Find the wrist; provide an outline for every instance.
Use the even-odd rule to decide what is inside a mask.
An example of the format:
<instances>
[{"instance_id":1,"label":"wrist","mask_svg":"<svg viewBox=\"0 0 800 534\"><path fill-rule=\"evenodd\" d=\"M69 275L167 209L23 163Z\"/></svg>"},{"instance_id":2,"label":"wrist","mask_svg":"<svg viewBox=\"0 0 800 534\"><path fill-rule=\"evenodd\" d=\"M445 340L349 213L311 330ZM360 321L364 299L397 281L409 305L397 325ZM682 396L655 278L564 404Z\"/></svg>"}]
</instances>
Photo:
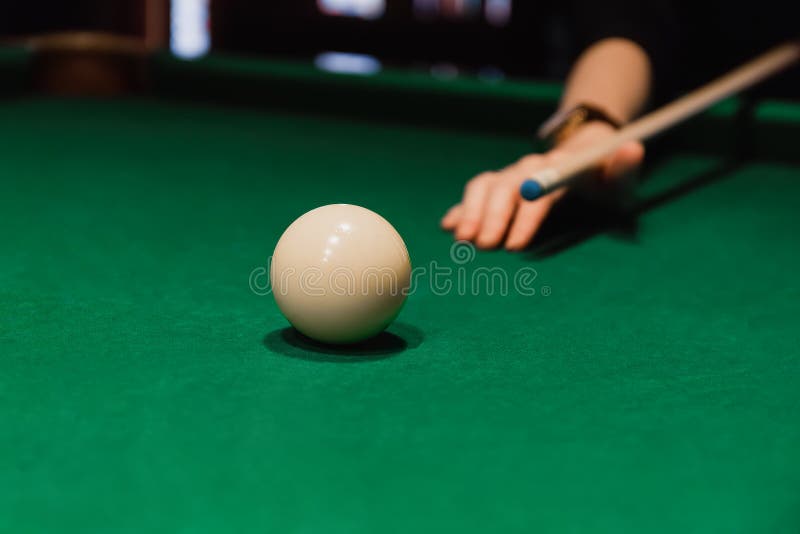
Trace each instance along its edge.
<instances>
[{"instance_id":1,"label":"wrist","mask_svg":"<svg viewBox=\"0 0 800 534\"><path fill-rule=\"evenodd\" d=\"M557 152L574 150L582 148L612 135L616 132L616 128L610 124L600 121L591 121L580 125L573 130L570 135L562 138L553 146L553 150Z\"/></svg>"},{"instance_id":2,"label":"wrist","mask_svg":"<svg viewBox=\"0 0 800 534\"><path fill-rule=\"evenodd\" d=\"M538 136L546 141L553 147L560 145L575 135L579 130L583 130L585 125L596 123L602 123L614 129L618 129L622 123L617 119L611 116L604 109L592 104L582 103L570 108L562 109L557 112L541 126L538 132Z\"/></svg>"}]
</instances>

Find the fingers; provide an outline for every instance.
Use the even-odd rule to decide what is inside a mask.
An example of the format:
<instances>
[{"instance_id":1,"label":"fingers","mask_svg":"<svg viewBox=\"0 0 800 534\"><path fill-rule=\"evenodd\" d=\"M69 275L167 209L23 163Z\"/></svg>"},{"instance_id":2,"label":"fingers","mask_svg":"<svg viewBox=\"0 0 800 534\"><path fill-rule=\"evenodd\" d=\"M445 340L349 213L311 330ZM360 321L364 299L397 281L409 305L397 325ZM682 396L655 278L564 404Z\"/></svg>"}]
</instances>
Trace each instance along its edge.
<instances>
[{"instance_id":1,"label":"fingers","mask_svg":"<svg viewBox=\"0 0 800 534\"><path fill-rule=\"evenodd\" d=\"M521 183L545 165L552 165L614 133L614 129L596 122L585 126L565 143L544 155L529 155L500 171L484 173L468 182L460 203L450 208L440 222L443 229L454 232L455 239L473 241L481 248L494 248L503 243L508 250L521 250L529 245L556 202L564 196L565 190L561 189L533 202L524 202L519 193ZM644 146L638 142L631 142L623 145L594 172L602 176L602 181L614 180L613 188L607 182L598 192L624 186L626 180L644 159ZM580 187L589 189L590 183L601 185L597 180L587 180Z\"/></svg>"},{"instance_id":2,"label":"fingers","mask_svg":"<svg viewBox=\"0 0 800 534\"><path fill-rule=\"evenodd\" d=\"M505 248L510 251L518 251L523 249L529 245L540 228L555 203L563 194L563 190L551 193L551 194L532 202L523 202L518 208L513 222L506 238L505 244Z\"/></svg>"},{"instance_id":3,"label":"fingers","mask_svg":"<svg viewBox=\"0 0 800 534\"><path fill-rule=\"evenodd\" d=\"M502 244L511 225L518 207L522 201L519 192L521 182L542 166L543 158L538 155L531 155L523 158L516 163L500 171L481 174L467 183L461 203L451 208L442 219L441 224L444 229L453 231L456 239L472 241L480 248L494 248Z\"/></svg>"},{"instance_id":4,"label":"fingers","mask_svg":"<svg viewBox=\"0 0 800 534\"><path fill-rule=\"evenodd\" d=\"M481 248L493 248L499 246L506 233L519 201L519 186L514 182L497 183L490 194L486 207L480 230L476 240L476 245Z\"/></svg>"},{"instance_id":5,"label":"fingers","mask_svg":"<svg viewBox=\"0 0 800 534\"><path fill-rule=\"evenodd\" d=\"M485 206L493 177L493 173L483 173L466 184L462 205L461 217L455 229L455 238L458 240L474 240L480 229L482 219Z\"/></svg>"},{"instance_id":6,"label":"fingers","mask_svg":"<svg viewBox=\"0 0 800 534\"><path fill-rule=\"evenodd\" d=\"M442 219L440 224L443 229L449 231L453 230L461 219L461 215L463 210L461 204L456 204L449 209Z\"/></svg>"}]
</instances>

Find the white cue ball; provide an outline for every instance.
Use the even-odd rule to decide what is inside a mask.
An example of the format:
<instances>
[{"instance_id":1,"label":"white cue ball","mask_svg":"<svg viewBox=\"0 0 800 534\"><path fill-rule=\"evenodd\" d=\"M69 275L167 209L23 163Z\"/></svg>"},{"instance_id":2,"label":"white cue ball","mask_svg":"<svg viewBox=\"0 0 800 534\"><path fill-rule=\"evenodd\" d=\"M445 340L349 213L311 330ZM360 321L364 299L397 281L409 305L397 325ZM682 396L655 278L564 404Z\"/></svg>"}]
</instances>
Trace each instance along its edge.
<instances>
[{"instance_id":1,"label":"white cue ball","mask_svg":"<svg viewBox=\"0 0 800 534\"><path fill-rule=\"evenodd\" d=\"M271 260L270 279L273 293L280 311L299 332L317 341L334 344L354 343L375 336L386 328L398 314L405 300L410 283L411 264L407 249L401 237L391 224L375 212L355 205L334 204L319 207L301 216L287 228L279 240Z\"/></svg>"}]
</instances>

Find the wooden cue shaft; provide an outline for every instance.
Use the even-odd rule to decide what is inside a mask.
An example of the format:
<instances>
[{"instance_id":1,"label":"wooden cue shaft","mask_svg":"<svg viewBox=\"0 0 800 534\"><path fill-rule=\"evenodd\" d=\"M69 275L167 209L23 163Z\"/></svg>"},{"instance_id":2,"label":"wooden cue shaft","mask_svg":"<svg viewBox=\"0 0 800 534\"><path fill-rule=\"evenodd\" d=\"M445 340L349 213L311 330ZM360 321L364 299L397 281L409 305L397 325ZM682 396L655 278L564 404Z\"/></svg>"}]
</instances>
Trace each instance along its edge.
<instances>
[{"instance_id":1,"label":"wooden cue shaft","mask_svg":"<svg viewBox=\"0 0 800 534\"><path fill-rule=\"evenodd\" d=\"M601 161L625 143L634 140L643 141L706 109L715 103L744 89L754 85L784 69L800 59L800 41L783 44L746 63L725 75L646 115L622 128L606 140L579 152L574 156L534 174L532 180L538 183L541 189L539 196L565 186L581 174L599 165ZM524 197L531 200L530 195L523 193Z\"/></svg>"}]
</instances>

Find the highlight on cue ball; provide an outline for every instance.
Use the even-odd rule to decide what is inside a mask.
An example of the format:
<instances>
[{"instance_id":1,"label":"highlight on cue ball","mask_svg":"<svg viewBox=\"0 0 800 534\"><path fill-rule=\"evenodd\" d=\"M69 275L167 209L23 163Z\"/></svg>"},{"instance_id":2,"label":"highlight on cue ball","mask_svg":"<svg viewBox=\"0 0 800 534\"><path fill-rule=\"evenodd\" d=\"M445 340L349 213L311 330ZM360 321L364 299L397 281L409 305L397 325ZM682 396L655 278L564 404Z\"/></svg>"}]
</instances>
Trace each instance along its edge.
<instances>
[{"instance_id":1,"label":"highlight on cue ball","mask_svg":"<svg viewBox=\"0 0 800 534\"><path fill-rule=\"evenodd\" d=\"M334 344L354 343L368 339L383 331L397 316L405 301L410 284L411 266L409 255L403 239L391 224L378 214L363 207L346 204L331 204L309 211L293 222L280 237L271 260L270 279L273 294L280 311L299 332L319 342Z\"/></svg>"}]
</instances>

